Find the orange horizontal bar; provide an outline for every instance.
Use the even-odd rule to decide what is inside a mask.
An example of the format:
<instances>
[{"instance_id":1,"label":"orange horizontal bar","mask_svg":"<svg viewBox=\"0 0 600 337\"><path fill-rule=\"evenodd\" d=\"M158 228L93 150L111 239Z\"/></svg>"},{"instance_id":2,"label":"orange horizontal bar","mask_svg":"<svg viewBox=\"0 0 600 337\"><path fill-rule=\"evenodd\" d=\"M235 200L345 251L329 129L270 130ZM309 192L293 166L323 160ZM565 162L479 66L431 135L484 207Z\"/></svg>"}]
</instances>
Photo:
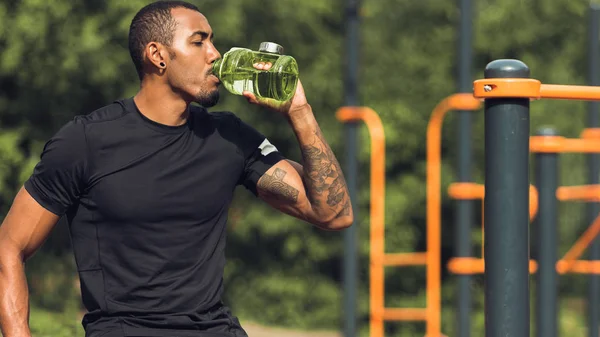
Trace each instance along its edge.
<instances>
[{"instance_id":1,"label":"orange horizontal bar","mask_svg":"<svg viewBox=\"0 0 600 337\"><path fill-rule=\"evenodd\" d=\"M427 310L419 308L385 308L382 315L384 320L393 321L427 321Z\"/></svg>"},{"instance_id":2,"label":"orange horizontal bar","mask_svg":"<svg viewBox=\"0 0 600 337\"><path fill-rule=\"evenodd\" d=\"M576 138L572 139L566 138L564 140L562 152L587 153L600 153L600 140L592 139L580 139Z\"/></svg>"},{"instance_id":3,"label":"orange horizontal bar","mask_svg":"<svg viewBox=\"0 0 600 337\"><path fill-rule=\"evenodd\" d=\"M579 260L571 261L562 259L557 262L556 267L557 272L562 275L567 273L580 274L600 274L600 260ZM466 275L473 274L480 274L484 273L484 260L479 258L465 257L461 258L451 258L448 264L448 270L455 274L462 274ZM530 273L536 273L538 268L536 260L530 260Z\"/></svg>"},{"instance_id":4,"label":"orange horizontal bar","mask_svg":"<svg viewBox=\"0 0 600 337\"><path fill-rule=\"evenodd\" d=\"M523 78L499 78L495 79L482 79L474 81L474 97L479 98L522 98L539 99L543 98L550 99L587 100L595 101L600 99L600 86L554 85L556 84L542 84L539 80Z\"/></svg>"},{"instance_id":5,"label":"orange horizontal bar","mask_svg":"<svg viewBox=\"0 0 600 337\"><path fill-rule=\"evenodd\" d=\"M578 274L600 274L600 261L596 260L575 260L569 268L569 262L565 260L559 260L556 267L559 274L573 273Z\"/></svg>"},{"instance_id":6,"label":"orange horizontal bar","mask_svg":"<svg viewBox=\"0 0 600 337\"><path fill-rule=\"evenodd\" d=\"M586 86L566 85L562 85L542 84L540 90L540 98L557 99L584 100L600 100L600 87L596 86Z\"/></svg>"},{"instance_id":7,"label":"orange horizontal bar","mask_svg":"<svg viewBox=\"0 0 600 337\"><path fill-rule=\"evenodd\" d=\"M573 153L600 153L600 139L590 138L583 139L581 138L567 138L560 136L532 136L530 139L530 151L538 153L564 153L568 152Z\"/></svg>"},{"instance_id":8,"label":"orange horizontal bar","mask_svg":"<svg viewBox=\"0 0 600 337\"><path fill-rule=\"evenodd\" d=\"M394 266L425 265L427 262L427 253L422 253L418 252L416 253L403 253L385 254L383 258L383 264L387 266Z\"/></svg>"},{"instance_id":9,"label":"orange horizontal bar","mask_svg":"<svg viewBox=\"0 0 600 337\"><path fill-rule=\"evenodd\" d=\"M467 200L474 199L483 199L485 194L484 185L475 183L465 182L459 182L450 184L448 191L449 196L455 199Z\"/></svg>"},{"instance_id":10,"label":"orange horizontal bar","mask_svg":"<svg viewBox=\"0 0 600 337\"><path fill-rule=\"evenodd\" d=\"M450 259L448 265L448 269L451 273L468 275L473 274L483 274L485 271L485 260L480 258L470 257L456 257ZM535 273L537 270L537 262L533 260L529 260L529 269L530 273Z\"/></svg>"},{"instance_id":11,"label":"orange horizontal bar","mask_svg":"<svg viewBox=\"0 0 600 337\"><path fill-rule=\"evenodd\" d=\"M448 263L448 269L451 273L458 274L469 274L484 273L484 260L479 258L471 257L456 257L450 259Z\"/></svg>"},{"instance_id":12,"label":"orange horizontal bar","mask_svg":"<svg viewBox=\"0 0 600 337\"><path fill-rule=\"evenodd\" d=\"M600 201L600 185L584 185L580 186L564 186L558 187L556 192L556 196L559 201Z\"/></svg>"},{"instance_id":13,"label":"orange horizontal bar","mask_svg":"<svg viewBox=\"0 0 600 337\"><path fill-rule=\"evenodd\" d=\"M530 151L536 153L559 153L563 151L564 141L565 137L559 136L530 136Z\"/></svg>"}]
</instances>

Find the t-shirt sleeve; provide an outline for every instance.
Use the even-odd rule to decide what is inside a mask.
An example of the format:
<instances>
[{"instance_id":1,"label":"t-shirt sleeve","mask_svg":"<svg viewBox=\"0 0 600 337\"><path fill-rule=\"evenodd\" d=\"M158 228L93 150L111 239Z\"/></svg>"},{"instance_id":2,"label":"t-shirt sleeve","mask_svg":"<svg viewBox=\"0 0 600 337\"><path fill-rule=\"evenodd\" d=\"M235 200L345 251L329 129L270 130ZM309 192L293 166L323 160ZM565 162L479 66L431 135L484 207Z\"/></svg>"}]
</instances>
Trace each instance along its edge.
<instances>
[{"instance_id":1,"label":"t-shirt sleeve","mask_svg":"<svg viewBox=\"0 0 600 337\"><path fill-rule=\"evenodd\" d=\"M244 156L244 169L241 177L239 183L243 185L255 195L257 195L257 191L256 186L258 181L266 171L267 171L274 165L285 158L273 144L262 134L254 128L236 117L239 143L239 145Z\"/></svg>"},{"instance_id":2,"label":"t-shirt sleeve","mask_svg":"<svg viewBox=\"0 0 600 337\"><path fill-rule=\"evenodd\" d=\"M87 165L87 142L83 124L74 120L65 125L45 144L39 161L24 186L31 196L43 207L54 214L63 215L71 206L77 202L80 195L85 188L85 177Z\"/></svg>"}]
</instances>

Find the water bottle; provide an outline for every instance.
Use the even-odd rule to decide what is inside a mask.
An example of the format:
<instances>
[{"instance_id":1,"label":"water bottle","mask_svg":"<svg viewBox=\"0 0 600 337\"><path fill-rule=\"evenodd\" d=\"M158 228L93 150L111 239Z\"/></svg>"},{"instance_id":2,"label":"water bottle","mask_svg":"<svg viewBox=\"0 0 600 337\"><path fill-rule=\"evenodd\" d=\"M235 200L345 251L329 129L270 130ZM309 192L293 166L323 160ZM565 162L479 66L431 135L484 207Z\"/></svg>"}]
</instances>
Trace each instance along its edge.
<instances>
[{"instance_id":1,"label":"water bottle","mask_svg":"<svg viewBox=\"0 0 600 337\"><path fill-rule=\"evenodd\" d=\"M212 68L214 75L218 77L225 88L230 92L237 95L242 95L243 91L250 91L258 98L270 98L282 102L286 102L294 96L299 76L297 61L289 55L283 55L283 47L275 43L269 42L262 42L259 46L259 50L255 51L245 48L234 47L225 53L222 58L214 62ZM270 62L273 66L268 70L256 69L253 65L260 62Z\"/></svg>"}]
</instances>

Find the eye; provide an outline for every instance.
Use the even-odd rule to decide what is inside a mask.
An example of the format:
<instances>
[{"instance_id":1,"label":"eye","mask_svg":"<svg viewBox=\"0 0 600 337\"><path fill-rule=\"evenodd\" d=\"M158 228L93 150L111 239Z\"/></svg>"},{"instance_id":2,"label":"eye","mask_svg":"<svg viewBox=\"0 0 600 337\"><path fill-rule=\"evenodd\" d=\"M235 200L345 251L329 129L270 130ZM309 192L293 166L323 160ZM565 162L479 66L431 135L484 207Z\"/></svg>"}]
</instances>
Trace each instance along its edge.
<instances>
[{"instance_id":1,"label":"eye","mask_svg":"<svg viewBox=\"0 0 600 337\"><path fill-rule=\"evenodd\" d=\"M203 42L201 41L197 42L193 42L194 45L201 46L203 45Z\"/></svg>"}]
</instances>

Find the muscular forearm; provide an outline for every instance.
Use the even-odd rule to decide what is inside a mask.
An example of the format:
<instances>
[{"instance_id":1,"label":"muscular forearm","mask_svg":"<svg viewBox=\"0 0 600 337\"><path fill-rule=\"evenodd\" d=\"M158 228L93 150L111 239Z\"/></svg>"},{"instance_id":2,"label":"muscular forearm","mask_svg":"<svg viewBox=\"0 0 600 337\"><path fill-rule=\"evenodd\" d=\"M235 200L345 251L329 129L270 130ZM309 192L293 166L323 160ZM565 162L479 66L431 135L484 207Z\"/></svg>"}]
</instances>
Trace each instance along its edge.
<instances>
[{"instance_id":1,"label":"muscular forearm","mask_svg":"<svg viewBox=\"0 0 600 337\"><path fill-rule=\"evenodd\" d=\"M28 292L23 261L15 254L6 254L9 252L2 252L4 256L0 257L0 326L4 337L31 337L28 325L29 310L28 299Z\"/></svg>"},{"instance_id":2,"label":"muscular forearm","mask_svg":"<svg viewBox=\"0 0 600 337\"><path fill-rule=\"evenodd\" d=\"M343 217L351 215L351 205L345 179L339 163L323 135L315 119L309 104L302 108L290 113L288 117L300 145L303 163L303 179L307 195L314 213L318 218L325 222L330 222Z\"/></svg>"}]
</instances>

